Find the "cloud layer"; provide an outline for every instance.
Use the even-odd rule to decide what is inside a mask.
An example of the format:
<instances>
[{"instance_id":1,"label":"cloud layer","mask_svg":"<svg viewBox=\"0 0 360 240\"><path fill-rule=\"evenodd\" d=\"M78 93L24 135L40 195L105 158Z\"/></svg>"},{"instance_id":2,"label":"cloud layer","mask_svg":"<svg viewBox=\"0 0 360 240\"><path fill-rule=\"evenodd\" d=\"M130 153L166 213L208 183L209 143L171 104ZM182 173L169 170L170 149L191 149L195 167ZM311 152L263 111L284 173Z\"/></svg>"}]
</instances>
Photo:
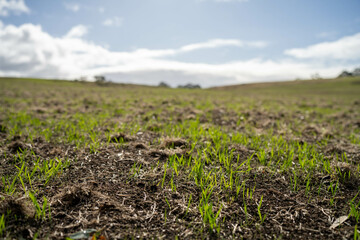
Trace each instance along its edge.
<instances>
[{"instance_id":1,"label":"cloud layer","mask_svg":"<svg viewBox=\"0 0 360 240\"><path fill-rule=\"evenodd\" d=\"M360 59L360 33L350 36L343 37L336 41L330 42L325 42L309 46L305 48L297 48L286 50L285 54L301 59L325 59L348 60L356 60Z\"/></svg>"},{"instance_id":2,"label":"cloud layer","mask_svg":"<svg viewBox=\"0 0 360 240\"><path fill-rule=\"evenodd\" d=\"M346 67L355 67L351 65L341 65L337 64L329 66L320 61L305 61L301 58L320 57L327 53L321 46L327 46L331 49L343 43L356 42L359 34L330 43L319 44L302 49L291 49L284 52L294 57L275 61L258 58L241 61L226 62L221 64L195 63L183 62L175 60L178 55L196 51L203 49L231 47L242 48L262 48L267 46L266 42L257 41L249 42L233 39L213 39L205 42L195 43L172 49L139 49L129 52L121 52L111 51L104 47L85 40L81 38L88 32L88 28L82 25L74 26L68 33L61 37L54 37L42 30L41 25L25 24L20 26L4 25L0 22L0 41L2 45L0 49L0 76L27 76L51 78L66 78L71 79L83 76L93 76L99 74L109 76L114 80L148 84L157 84L161 81L167 81L174 86L188 82L201 83L203 87L218 85L265 81L284 80L299 78L308 78L315 73L328 77L334 76ZM340 55L332 53L333 58L352 59L358 55L352 53ZM308 54L314 49L320 48L319 55L312 55ZM347 53L347 45L340 47ZM353 48L356 44L350 44ZM167 58L171 56L172 60Z\"/></svg>"},{"instance_id":3,"label":"cloud layer","mask_svg":"<svg viewBox=\"0 0 360 240\"><path fill-rule=\"evenodd\" d=\"M7 16L11 13L19 14L24 13L29 13L30 11L28 7L26 5L24 1L25 0L0 0L0 16Z\"/></svg>"}]
</instances>

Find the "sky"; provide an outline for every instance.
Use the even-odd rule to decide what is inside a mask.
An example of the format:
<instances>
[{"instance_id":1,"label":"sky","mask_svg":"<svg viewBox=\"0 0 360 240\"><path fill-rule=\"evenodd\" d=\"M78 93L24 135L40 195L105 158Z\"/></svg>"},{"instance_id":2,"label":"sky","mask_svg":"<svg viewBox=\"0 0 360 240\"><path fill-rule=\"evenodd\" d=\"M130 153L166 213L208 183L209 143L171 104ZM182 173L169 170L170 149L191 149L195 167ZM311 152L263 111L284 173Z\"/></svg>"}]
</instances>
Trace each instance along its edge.
<instances>
[{"instance_id":1,"label":"sky","mask_svg":"<svg viewBox=\"0 0 360 240\"><path fill-rule=\"evenodd\" d=\"M307 79L317 76L326 78L335 77L343 70L351 71L360 66L360 0L100 0L0 0L0 76L29 77L64 79L73 79L86 78L91 81L95 75L104 75L109 80L116 82L157 85L161 82L174 86L190 83L199 84L203 87L260 82Z\"/></svg>"}]
</instances>

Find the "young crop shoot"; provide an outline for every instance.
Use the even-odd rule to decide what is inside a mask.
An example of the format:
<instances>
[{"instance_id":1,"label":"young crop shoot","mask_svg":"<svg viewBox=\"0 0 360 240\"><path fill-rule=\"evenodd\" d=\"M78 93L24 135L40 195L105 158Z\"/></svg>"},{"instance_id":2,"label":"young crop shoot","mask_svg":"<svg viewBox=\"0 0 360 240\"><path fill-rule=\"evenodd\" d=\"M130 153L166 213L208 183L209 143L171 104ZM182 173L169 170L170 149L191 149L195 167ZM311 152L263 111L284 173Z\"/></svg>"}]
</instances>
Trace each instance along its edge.
<instances>
[{"instance_id":1,"label":"young crop shoot","mask_svg":"<svg viewBox=\"0 0 360 240\"><path fill-rule=\"evenodd\" d=\"M261 224L263 224L264 220L265 222L266 214L262 215L261 213L261 209L263 198L263 196L261 196L261 198L257 208L258 214Z\"/></svg>"},{"instance_id":2,"label":"young crop shoot","mask_svg":"<svg viewBox=\"0 0 360 240\"><path fill-rule=\"evenodd\" d=\"M41 207L33 193L29 192L28 193L29 197L33 203L36 211L36 213L35 217L40 220L44 220L47 218L51 219L51 214L50 205L48 205L48 201L46 197L44 195L43 199L43 203ZM46 213L47 211L47 215Z\"/></svg>"},{"instance_id":3,"label":"young crop shoot","mask_svg":"<svg viewBox=\"0 0 360 240\"><path fill-rule=\"evenodd\" d=\"M5 229L6 225L5 224L5 214L2 214L0 220L0 236L3 236Z\"/></svg>"}]
</instances>

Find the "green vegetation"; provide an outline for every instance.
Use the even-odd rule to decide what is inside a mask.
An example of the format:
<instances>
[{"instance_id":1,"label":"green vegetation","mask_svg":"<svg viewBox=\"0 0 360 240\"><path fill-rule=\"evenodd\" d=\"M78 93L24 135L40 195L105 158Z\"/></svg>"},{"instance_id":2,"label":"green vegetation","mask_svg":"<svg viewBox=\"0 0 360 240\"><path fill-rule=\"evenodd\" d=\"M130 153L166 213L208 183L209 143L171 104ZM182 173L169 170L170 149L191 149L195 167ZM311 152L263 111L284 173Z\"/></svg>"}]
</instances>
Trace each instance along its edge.
<instances>
[{"instance_id":1,"label":"green vegetation","mask_svg":"<svg viewBox=\"0 0 360 240\"><path fill-rule=\"evenodd\" d=\"M91 229L97 239L132 238L232 238L236 239L247 238L258 239L277 238L292 239L302 236L319 239L359 238L358 226L360 213L360 78L350 78L258 84L208 89L174 89L118 84L99 85L90 83L28 79L0 79L0 174L0 236L7 238L64 238L85 229ZM345 222L334 228L330 228L337 217L348 216Z\"/></svg>"}]
</instances>

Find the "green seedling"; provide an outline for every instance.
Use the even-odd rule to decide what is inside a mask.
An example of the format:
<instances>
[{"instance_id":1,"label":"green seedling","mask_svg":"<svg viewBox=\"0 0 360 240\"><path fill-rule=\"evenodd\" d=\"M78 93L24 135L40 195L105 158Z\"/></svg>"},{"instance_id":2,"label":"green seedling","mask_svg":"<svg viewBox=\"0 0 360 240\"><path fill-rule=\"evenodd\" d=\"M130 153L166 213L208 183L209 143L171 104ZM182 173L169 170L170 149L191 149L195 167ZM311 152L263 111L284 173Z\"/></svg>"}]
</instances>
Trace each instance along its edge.
<instances>
[{"instance_id":1,"label":"green seedling","mask_svg":"<svg viewBox=\"0 0 360 240\"><path fill-rule=\"evenodd\" d=\"M349 216L353 218L356 222L357 225L359 223L360 215L360 208L359 210L360 204L360 200L358 203L354 203L354 201L358 194L350 201L350 211Z\"/></svg>"},{"instance_id":2,"label":"green seedling","mask_svg":"<svg viewBox=\"0 0 360 240\"><path fill-rule=\"evenodd\" d=\"M186 216L189 210L191 203L192 198L192 194L191 193L188 201L187 210L186 208L185 216Z\"/></svg>"},{"instance_id":3,"label":"green seedling","mask_svg":"<svg viewBox=\"0 0 360 240\"><path fill-rule=\"evenodd\" d=\"M311 188L311 181L309 176L308 174L306 184L305 195L308 196L310 192Z\"/></svg>"},{"instance_id":4,"label":"green seedling","mask_svg":"<svg viewBox=\"0 0 360 240\"><path fill-rule=\"evenodd\" d=\"M328 191L330 191L332 195L332 198L330 200L330 205L332 206L334 203L335 196L339 187L339 181L337 181L334 187L334 183L332 182L330 182L330 186L328 187Z\"/></svg>"},{"instance_id":5,"label":"green seedling","mask_svg":"<svg viewBox=\"0 0 360 240\"><path fill-rule=\"evenodd\" d=\"M358 227L358 225L355 225L354 230L354 240L359 240L360 239L360 235L357 229Z\"/></svg>"},{"instance_id":6,"label":"green seedling","mask_svg":"<svg viewBox=\"0 0 360 240\"><path fill-rule=\"evenodd\" d=\"M204 203L199 205L199 210L201 215L203 219L204 224L209 224L210 229L213 230L215 229L218 233L220 231L220 227L217 221L220 215L222 208L222 204L219 209L216 213L213 212L213 208L212 204L202 202Z\"/></svg>"},{"instance_id":7,"label":"green seedling","mask_svg":"<svg viewBox=\"0 0 360 240\"><path fill-rule=\"evenodd\" d=\"M262 149L256 154L259 160L259 161L262 165L266 165L266 162L267 158L266 153L264 149Z\"/></svg>"},{"instance_id":8,"label":"green seedling","mask_svg":"<svg viewBox=\"0 0 360 240\"><path fill-rule=\"evenodd\" d=\"M293 171L293 177L290 176L290 182L292 186L292 189L295 193L298 189L298 179L295 171Z\"/></svg>"},{"instance_id":9,"label":"green seedling","mask_svg":"<svg viewBox=\"0 0 360 240\"><path fill-rule=\"evenodd\" d=\"M263 196L261 196L261 198L257 208L259 217L261 224L265 221L266 215L267 214L263 215L261 213L261 207L263 199Z\"/></svg>"},{"instance_id":10,"label":"green seedling","mask_svg":"<svg viewBox=\"0 0 360 240\"><path fill-rule=\"evenodd\" d=\"M173 180L174 178L174 174L172 174L172 176L170 180L170 185L173 192L176 192L176 185L174 184L174 180Z\"/></svg>"},{"instance_id":11,"label":"green seedling","mask_svg":"<svg viewBox=\"0 0 360 240\"><path fill-rule=\"evenodd\" d=\"M48 205L48 201L46 197L44 195L43 199L43 203L42 206L40 206L35 196L30 192L28 192L29 197L33 203L36 211L35 217L40 220L44 220L48 217L50 220L51 218L51 212L50 205ZM46 211L48 212L48 216L46 216Z\"/></svg>"},{"instance_id":12,"label":"green seedling","mask_svg":"<svg viewBox=\"0 0 360 240\"><path fill-rule=\"evenodd\" d=\"M2 214L0 220L0 236L3 236L5 229L6 225L5 224L5 214Z\"/></svg>"},{"instance_id":13,"label":"green seedling","mask_svg":"<svg viewBox=\"0 0 360 240\"><path fill-rule=\"evenodd\" d=\"M247 205L245 200L245 198L243 202L245 217L245 222L248 223L248 216Z\"/></svg>"}]
</instances>

